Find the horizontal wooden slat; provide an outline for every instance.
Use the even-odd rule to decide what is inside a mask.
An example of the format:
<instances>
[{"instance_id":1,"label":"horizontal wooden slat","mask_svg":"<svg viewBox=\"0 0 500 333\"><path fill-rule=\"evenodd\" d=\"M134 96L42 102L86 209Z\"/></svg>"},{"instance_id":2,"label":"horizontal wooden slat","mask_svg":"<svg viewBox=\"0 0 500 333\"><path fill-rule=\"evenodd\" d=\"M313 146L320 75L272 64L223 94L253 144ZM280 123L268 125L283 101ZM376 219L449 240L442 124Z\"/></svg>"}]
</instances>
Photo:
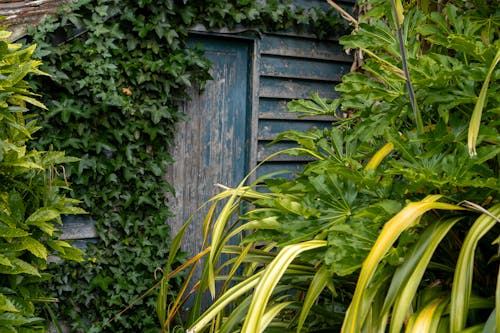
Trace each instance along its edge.
<instances>
[{"instance_id":1,"label":"horizontal wooden slat","mask_svg":"<svg viewBox=\"0 0 500 333\"><path fill-rule=\"evenodd\" d=\"M337 82L341 81L343 75L350 71L350 63L340 63L297 58L293 58L280 56L262 56L260 67L260 74L266 76L273 76L285 78L293 78L309 80L333 81Z\"/></svg>"},{"instance_id":2,"label":"horizontal wooden slat","mask_svg":"<svg viewBox=\"0 0 500 333\"><path fill-rule=\"evenodd\" d=\"M331 121L302 121L280 120L275 120L263 119L259 121L258 132L258 140L270 140L274 139L277 135L285 131L290 130L306 131L314 128L318 128L322 129L331 127Z\"/></svg>"},{"instance_id":3,"label":"horizontal wooden slat","mask_svg":"<svg viewBox=\"0 0 500 333\"><path fill-rule=\"evenodd\" d=\"M289 100L282 99L266 98L261 98L259 102L259 118L264 119L281 119L304 120L315 120L334 121L337 119L333 116L326 115L324 116L305 116L301 113L292 112L288 111L287 104Z\"/></svg>"},{"instance_id":4,"label":"horizontal wooden slat","mask_svg":"<svg viewBox=\"0 0 500 333\"><path fill-rule=\"evenodd\" d=\"M344 51L342 46L336 41L320 41L312 39L287 37L274 35L266 35L263 36L261 43L261 54L274 55L293 57L308 58L321 60L325 60L347 62L352 62L352 56L349 55Z\"/></svg>"},{"instance_id":5,"label":"horizontal wooden slat","mask_svg":"<svg viewBox=\"0 0 500 333\"><path fill-rule=\"evenodd\" d=\"M97 238L97 233L95 225L95 221L89 216L65 216L63 219L63 225L59 228L63 233L60 238L61 239L65 240L88 239Z\"/></svg>"},{"instance_id":6,"label":"horizontal wooden slat","mask_svg":"<svg viewBox=\"0 0 500 333\"><path fill-rule=\"evenodd\" d=\"M258 145L258 162L262 162L264 160L270 155L287 149L294 148L298 146L295 142L279 142L269 145L269 141L261 141ZM284 153L282 153L267 160L267 161L271 161L290 162L301 162L310 161L314 159L312 157L302 156L294 156Z\"/></svg>"},{"instance_id":7,"label":"horizontal wooden slat","mask_svg":"<svg viewBox=\"0 0 500 333\"><path fill-rule=\"evenodd\" d=\"M301 171L306 163L292 163L274 162L270 162L264 164L257 169L257 177L259 177L272 173L283 171L283 172L276 176L282 178L291 179L294 177L294 173Z\"/></svg>"},{"instance_id":8,"label":"horizontal wooden slat","mask_svg":"<svg viewBox=\"0 0 500 333\"><path fill-rule=\"evenodd\" d=\"M318 93L321 97L328 98L336 98L340 95L334 91L334 83L302 80L294 79L285 79L266 77L261 77L260 82L259 97L290 99L309 99L312 93Z\"/></svg>"},{"instance_id":9,"label":"horizontal wooden slat","mask_svg":"<svg viewBox=\"0 0 500 333\"><path fill-rule=\"evenodd\" d=\"M283 113L287 112L287 104L290 100L286 99L266 98L260 98L259 101L259 112L262 113Z\"/></svg>"},{"instance_id":10,"label":"horizontal wooden slat","mask_svg":"<svg viewBox=\"0 0 500 333\"><path fill-rule=\"evenodd\" d=\"M289 120L308 121L327 121L331 122L336 121L336 118L332 116L321 116L323 115L317 116L301 116L301 115L297 113L287 112L272 112L268 113L259 113L259 119L268 119L272 120L277 119Z\"/></svg>"}]
</instances>

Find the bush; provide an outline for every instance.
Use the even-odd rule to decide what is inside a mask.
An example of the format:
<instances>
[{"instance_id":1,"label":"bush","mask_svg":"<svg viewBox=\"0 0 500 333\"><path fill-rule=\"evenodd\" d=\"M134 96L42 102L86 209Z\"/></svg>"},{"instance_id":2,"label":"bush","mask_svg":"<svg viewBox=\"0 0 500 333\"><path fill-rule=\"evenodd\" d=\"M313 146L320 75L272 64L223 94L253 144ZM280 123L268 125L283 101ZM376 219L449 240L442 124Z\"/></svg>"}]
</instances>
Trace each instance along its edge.
<instances>
[{"instance_id":1,"label":"bush","mask_svg":"<svg viewBox=\"0 0 500 333\"><path fill-rule=\"evenodd\" d=\"M82 261L82 252L64 241L58 240L60 233L56 225L61 225L61 214L83 214L83 210L75 206L79 201L66 197L70 185L63 179L64 173L64 163L78 160L65 156L64 152L31 150L27 147L35 132L41 128L37 126L35 117L28 114L28 105L34 105L45 110L44 105L37 101L35 94L31 92L28 76L32 74L45 74L37 69L42 62L31 59L35 46L24 47L20 44L8 43L9 32L0 29L0 326L2 332L43 332L45 325L44 320L36 316L44 302L53 302L57 300L46 297L46 293L41 287L42 283L52 277L45 272L50 255L69 260Z\"/></svg>"}]
</instances>

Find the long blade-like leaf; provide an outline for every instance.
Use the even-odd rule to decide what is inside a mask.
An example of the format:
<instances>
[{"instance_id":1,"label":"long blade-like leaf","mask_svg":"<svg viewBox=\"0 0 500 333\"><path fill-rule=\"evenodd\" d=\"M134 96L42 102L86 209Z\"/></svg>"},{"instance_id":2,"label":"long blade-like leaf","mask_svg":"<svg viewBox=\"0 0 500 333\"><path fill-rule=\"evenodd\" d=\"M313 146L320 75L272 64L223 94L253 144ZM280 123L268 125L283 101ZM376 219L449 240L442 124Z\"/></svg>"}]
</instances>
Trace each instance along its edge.
<instances>
[{"instance_id":1,"label":"long blade-like leaf","mask_svg":"<svg viewBox=\"0 0 500 333\"><path fill-rule=\"evenodd\" d=\"M312 240L305 242L287 246L282 249L274 260L268 266L264 271L262 278L255 290L249 310L241 331L243 333L258 333L262 329L260 324L264 315L268 301L275 287L290 264L299 254L305 251L312 250L317 248L326 246L328 242L320 240Z\"/></svg>"},{"instance_id":2,"label":"long blade-like leaf","mask_svg":"<svg viewBox=\"0 0 500 333\"><path fill-rule=\"evenodd\" d=\"M370 162L366 165L365 170L375 170L384 158L394 149L394 144L391 142L386 143L381 149L378 150L375 154L370 160Z\"/></svg>"},{"instance_id":3,"label":"long blade-like leaf","mask_svg":"<svg viewBox=\"0 0 500 333\"><path fill-rule=\"evenodd\" d=\"M420 311L416 317L411 326L409 325L405 332L410 333L419 333L423 332L428 333L432 333L437 332L442 314L448 304L449 299L445 298L438 298L431 301Z\"/></svg>"},{"instance_id":4,"label":"long blade-like leaf","mask_svg":"<svg viewBox=\"0 0 500 333\"><path fill-rule=\"evenodd\" d=\"M401 234L404 231L414 225L423 214L432 209L453 210L463 210L464 208L451 204L436 202L440 197L439 194L425 197L421 202L414 202L409 204L385 224L378 238L364 262L362 267L353 298L345 317L341 332L358 333L362 325L362 320L365 316L362 310L363 306L362 302L364 293L374 274L378 265L389 250Z\"/></svg>"},{"instance_id":5,"label":"long blade-like leaf","mask_svg":"<svg viewBox=\"0 0 500 333\"><path fill-rule=\"evenodd\" d=\"M262 275L261 271L253 275L249 278L241 282L230 289L215 301L209 309L201 316L198 319L189 329L194 332L198 332L211 322L210 321L218 315L220 311L234 300L250 290L256 286Z\"/></svg>"},{"instance_id":6,"label":"long blade-like leaf","mask_svg":"<svg viewBox=\"0 0 500 333\"><path fill-rule=\"evenodd\" d=\"M307 317L312 306L323 290L326 286L329 281L332 277L326 266L322 266L317 272L314 277L310 284L305 298L302 305L297 327L297 332L300 332Z\"/></svg>"},{"instance_id":7,"label":"long blade-like leaf","mask_svg":"<svg viewBox=\"0 0 500 333\"><path fill-rule=\"evenodd\" d=\"M461 218L455 218L445 221L438 221L426 229L419 238L419 240L405 259L405 262L397 269L395 273L389 289L382 313L384 315L389 312L389 307L394 304L394 310L392 311L390 333L397 333L401 331L401 328L408 313L413 295L415 295L433 254L440 243L454 224L458 222Z\"/></svg>"},{"instance_id":8,"label":"long blade-like leaf","mask_svg":"<svg viewBox=\"0 0 500 333\"><path fill-rule=\"evenodd\" d=\"M260 321L260 327L258 333L262 333L265 329L278 314L286 307L292 304L294 302L284 302L273 306L267 311L266 312Z\"/></svg>"},{"instance_id":9,"label":"long blade-like leaf","mask_svg":"<svg viewBox=\"0 0 500 333\"><path fill-rule=\"evenodd\" d=\"M485 105L488 88L491 77L494 70L496 66L500 60L500 49L499 49L489 69L473 111L473 113L469 124L468 137L468 148L470 156L476 156L476 144L481 122L482 111Z\"/></svg>"},{"instance_id":10,"label":"long blade-like leaf","mask_svg":"<svg viewBox=\"0 0 500 333\"><path fill-rule=\"evenodd\" d=\"M450 332L458 332L464 329L466 323L469 306L472 284L474 261L474 254L479 241L497 222L495 218L489 215L500 216L500 203L489 209L490 214L484 214L478 218L470 229L465 239L460 252L455 272L452 288L450 311Z\"/></svg>"}]
</instances>

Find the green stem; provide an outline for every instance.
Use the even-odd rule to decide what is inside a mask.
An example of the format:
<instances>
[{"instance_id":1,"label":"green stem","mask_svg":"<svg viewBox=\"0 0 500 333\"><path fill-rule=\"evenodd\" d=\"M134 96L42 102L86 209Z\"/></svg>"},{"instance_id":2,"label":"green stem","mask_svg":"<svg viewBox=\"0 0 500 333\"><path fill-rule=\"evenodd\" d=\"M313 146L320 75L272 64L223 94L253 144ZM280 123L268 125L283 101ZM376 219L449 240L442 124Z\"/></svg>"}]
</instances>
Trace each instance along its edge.
<instances>
[{"instance_id":1,"label":"green stem","mask_svg":"<svg viewBox=\"0 0 500 333\"><path fill-rule=\"evenodd\" d=\"M422 135L423 131L423 123L420 112L418 108L414 91L413 86L411 82L410 73L408 67L407 59L404 40L402 30L402 21L401 23L397 11L395 0L391 0L391 4L392 6L394 19L396 24L402 62L403 68L404 73L405 73L407 89L417 128L417 133Z\"/></svg>"}]
</instances>

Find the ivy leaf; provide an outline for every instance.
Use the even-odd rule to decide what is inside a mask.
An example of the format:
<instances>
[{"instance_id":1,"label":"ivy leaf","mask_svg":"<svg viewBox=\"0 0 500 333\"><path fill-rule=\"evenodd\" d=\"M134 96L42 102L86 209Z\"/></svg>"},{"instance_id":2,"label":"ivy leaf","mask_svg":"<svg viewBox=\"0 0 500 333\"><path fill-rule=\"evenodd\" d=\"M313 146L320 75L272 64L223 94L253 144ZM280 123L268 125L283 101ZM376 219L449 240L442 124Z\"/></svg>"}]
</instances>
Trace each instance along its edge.
<instances>
[{"instance_id":1,"label":"ivy leaf","mask_svg":"<svg viewBox=\"0 0 500 333\"><path fill-rule=\"evenodd\" d=\"M178 37L178 34L176 30L172 29L168 31L166 35L166 38L169 45L172 45L174 41L174 39Z\"/></svg>"},{"instance_id":2,"label":"ivy leaf","mask_svg":"<svg viewBox=\"0 0 500 333\"><path fill-rule=\"evenodd\" d=\"M96 275L90 282L90 288L92 289L96 289L94 288L98 287L105 292L108 292L110 283L114 282L114 279L108 276L106 276Z\"/></svg>"}]
</instances>

